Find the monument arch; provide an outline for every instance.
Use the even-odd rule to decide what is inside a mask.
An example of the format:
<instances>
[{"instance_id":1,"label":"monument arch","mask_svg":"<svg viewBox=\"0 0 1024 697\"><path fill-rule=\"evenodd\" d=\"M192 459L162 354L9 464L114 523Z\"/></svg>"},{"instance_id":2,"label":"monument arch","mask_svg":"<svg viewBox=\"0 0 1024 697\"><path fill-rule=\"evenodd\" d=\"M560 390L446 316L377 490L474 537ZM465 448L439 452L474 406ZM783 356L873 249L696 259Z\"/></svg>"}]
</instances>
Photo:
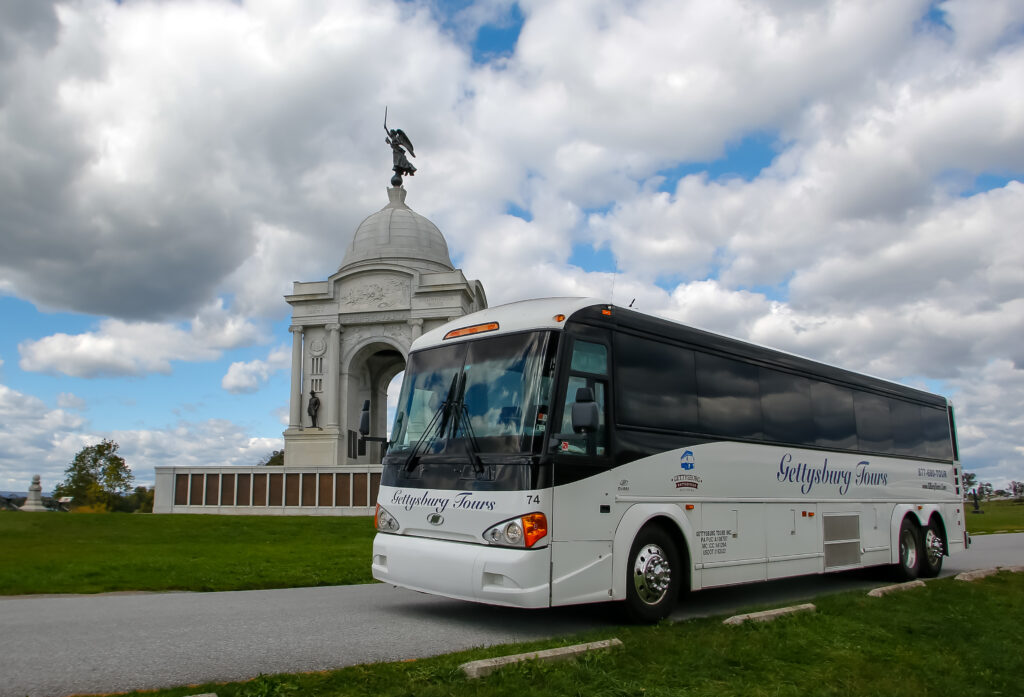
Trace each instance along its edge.
<instances>
[{"instance_id":1,"label":"monument arch","mask_svg":"<svg viewBox=\"0 0 1024 697\"><path fill-rule=\"evenodd\" d=\"M445 239L436 225L407 206L405 187L395 186L388 188L388 204L359 224L338 270L325 281L295 283L292 293L284 298L292 307L292 370L289 425L285 433L285 466L336 465L379 462L380 448L373 444L360 456L356 439L363 401L370 401L371 431L375 436L386 434L387 383L404 368L412 342L424 332L460 316L486 307L486 297L480 281L470 281L452 264ZM314 395L320 401L316 428L308 405Z\"/></svg>"},{"instance_id":2,"label":"monument arch","mask_svg":"<svg viewBox=\"0 0 1024 697\"><path fill-rule=\"evenodd\" d=\"M488 306L481 282L467 279L452 263L445 238L435 224L409 208L401 177L416 174L405 154L415 157L409 137L400 129L387 130L395 166L386 206L364 219L354 233L338 269L324 281L295 282L292 293L284 297L292 308L292 353L288 428L284 431L285 447L284 467L193 467L157 466L154 512L269 515L372 515L381 477L380 444L369 442L360 455L358 430L363 401L370 400L371 435L384 436L387 429L387 390L389 382L405 367L412 342L423 333L451 320Z\"/></svg>"}]
</instances>

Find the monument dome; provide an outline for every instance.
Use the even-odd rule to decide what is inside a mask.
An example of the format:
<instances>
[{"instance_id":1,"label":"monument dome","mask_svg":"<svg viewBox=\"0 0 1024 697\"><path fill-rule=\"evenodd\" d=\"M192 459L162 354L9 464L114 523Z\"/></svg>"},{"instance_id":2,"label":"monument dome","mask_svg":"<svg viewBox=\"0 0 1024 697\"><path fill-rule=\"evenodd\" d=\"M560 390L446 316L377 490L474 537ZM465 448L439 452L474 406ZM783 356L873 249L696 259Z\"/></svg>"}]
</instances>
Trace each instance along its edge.
<instances>
[{"instance_id":1,"label":"monument dome","mask_svg":"<svg viewBox=\"0 0 1024 697\"><path fill-rule=\"evenodd\" d=\"M402 260L408 265L429 272L454 271L446 241L436 225L407 206L405 202L407 191L400 187L388 188L389 203L379 211L368 216L357 228L338 271L372 263Z\"/></svg>"}]
</instances>

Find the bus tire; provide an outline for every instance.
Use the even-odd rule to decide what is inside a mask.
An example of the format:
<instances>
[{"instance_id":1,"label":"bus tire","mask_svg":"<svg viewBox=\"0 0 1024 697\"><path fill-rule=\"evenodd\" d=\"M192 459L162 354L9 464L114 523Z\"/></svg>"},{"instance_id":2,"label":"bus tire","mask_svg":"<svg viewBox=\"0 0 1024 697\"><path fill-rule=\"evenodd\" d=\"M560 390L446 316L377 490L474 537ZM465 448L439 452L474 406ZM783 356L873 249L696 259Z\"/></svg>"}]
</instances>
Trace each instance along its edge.
<instances>
[{"instance_id":1,"label":"bus tire","mask_svg":"<svg viewBox=\"0 0 1024 697\"><path fill-rule=\"evenodd\" d=\"M668 616L674 608L684 574L681 558L675 543L665 531L655 526L647 526L639 532L630 549L625 607L628 619L640 623L653 623Z\"/></svg>"},{"instance_id":2,"label":"bus tire","mask_svg":"<svg viewBox=\"0 0 1024 697\"><path fill-rule=\"evenodd\" d=\"M922 562L922 547L918 527L908 518L904 518L901 524L898 539L898 546L899 556L898 561L893 568L894 574L899 581L911 581L917 578L920 573Z\"/></svg>"},{"instance_id":3,"label":"bus tire","mask_svg":"<svg viewBox=\"0 0 1024 697\"><path fill-rule=\"evenodd\" d=\"M945 545L942 529L936 523L931 522L924 531L922 538L922 550L919 575L926 578L935 578L940 572L942 567Z\"/></svg>"}]
</instances>

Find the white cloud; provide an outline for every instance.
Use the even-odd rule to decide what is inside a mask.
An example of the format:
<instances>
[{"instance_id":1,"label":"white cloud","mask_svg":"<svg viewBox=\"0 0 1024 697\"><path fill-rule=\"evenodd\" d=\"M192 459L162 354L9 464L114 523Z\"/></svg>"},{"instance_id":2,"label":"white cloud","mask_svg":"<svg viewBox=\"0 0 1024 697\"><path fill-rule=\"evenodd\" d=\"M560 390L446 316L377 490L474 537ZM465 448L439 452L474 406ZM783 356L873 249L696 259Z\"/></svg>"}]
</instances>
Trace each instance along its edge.
<instances>
[{"instance_id":1,"label":"white cloud","mask_svg":"<svg viewBox=\"0 0 1024 697\"><path fill-rule=\"evenodd\" d=\"M976 175L1024 173L1024 4L1010 0L949 0L936 6L949 28L924 21L933 4L923 0L878 0L857 3L621 1L530 0L519 3L525 22L514 53L489 65L473 66L464 43L486 22L501 21L511 10L507 0L475 4L440 26L426 4L366 2L336 4L159 2L0 5L0 290L43 306L104 316L93 331L21 342L21 368L80 377L168 372L176 361L212 361L231 348L266 340L260 319L283 317L291 280L321 280L336 269L358 220L383 205L390 158L380 132L383 105L416 142L420 172L407 182L410 205L439 224L467 276L483 280L491 303L545 295L598 295L688 322L891 378L944 380L967 397L960 421L971 456L1009 472L1015 448L970 446L975 433L993 434L1000 415L981 410L984 397L1010 400L1024 362L1023 335L1024 185L1017 183L969 197ZM714 180L698 170L750 135L773 142L777 157L755 177ZM233 364L221 382L228 391L255 390L276 368L271 357ZM610 250L618 272L588 272L568 264L575 244ZM1022 443L1024 427L1006 415L1000 424L1008 442ZM697 172L663 193L664 172L676 168ZM533 217L530 222L505 214L511 202Z\"/></svg>"},{"instance_id":2,"label":"white cloud","mask_svg":"<svg viewBox=\"0 0 1024 697\"><path fill-rule=\"evenodd\" d=\"M283 439L252 437L239 425L224 419L210 419L199 422L181 422L175 426L163 429L112 431L110 437L121 445L120 452L132 468L138 482L153 482L153 467L163 465L186 466L215 465L219 466L242 465L256 465L269 451L283 448Z\"/></svg>"},{"instance_id":3,"label":"white cloud","mask_svg":"<svg viewBox=\"0 0 1024 697\"><path fill-rule=\"evenodd\" d=\"M291 355L291 349L285 345L271 351L266 360L258 359L246 362L233 362L222 380L221 387L229 392L238 393L255 392L267 381L272 374L290 367Z\"/></svg>"},{"instance_id":4,"label":"white cloud","mask_svg":"<svg viewBox=\"0 0 1024 697\"><path fill-rule=\"evenodd\" d=\"M0 474L0 487L8 490L23 491L27 489L33 475L41 474L44 490L48 490L62 479L63 471L78 450L88 443L89 438L82 433L87 424L83 418L64 409L49 409L42 400L0 384Z\"/></svg>"},{"instance_id":5,"label":"white cloud","mask_svg":"<svg viewBox=\"0 0 1024 697\"><path fill-rule=\"evenodd\" d=\"M0 489L25 491L34 474L40 474L44 492L63 480L65 469L80 449L108 437L120 444L119 452L134 473L136 485L153 485L153 467L159 465L255 465L269 451L283 447L281 439L252 437L241 427L226 420L216 419L194 422L183 421L172 427L153 429L99 431L91 428L86 420L64 408L50 409L39 399L0 384L0 477Z\"/></svg>"},{"instance_id":6,"label":"white cloud","mask_svg":"<svg viewBox=\"0 0 1024 697\"><path fill-rule=\"evenodd\" d=\"M59 408L80 411L87 409L87 402L83 399L73 393L63 392L57 395L57 403Z\"/></svg>"},{"instance_id":7,"label":"white cloud","mask_svg":"<svg viewBox=\"0 0 1024 697\"><path fill-rule=\"evenodd\" d=\"M1009 480L1024 481L1024 453L1021 435L1024 431L1024 370L1006 360L995 360L974 374L952 382L957 390L955 400L961 460L965 470L977 472L980 481L989 481L997 487L1004 487Z\"/></svg>"},{"instance_id":8,"label":"white cloud","mask_svg":"<svg viewBox=\"0 0 1024 697\"><path fill-rule=\"evenodd\" d=\"M23 370L88 378L135 375L153 372L170 374L173 361L208 361L218 359L222 350L241 347L258 341L264 336L250 320L228 313L218 301L203 309L186 330L174 324L149 322L130 322L114 319L101 320L97 331L73 335L59 333L37 340L30 340L19 343L20 366Z\"/></svg>"}]
</instances>

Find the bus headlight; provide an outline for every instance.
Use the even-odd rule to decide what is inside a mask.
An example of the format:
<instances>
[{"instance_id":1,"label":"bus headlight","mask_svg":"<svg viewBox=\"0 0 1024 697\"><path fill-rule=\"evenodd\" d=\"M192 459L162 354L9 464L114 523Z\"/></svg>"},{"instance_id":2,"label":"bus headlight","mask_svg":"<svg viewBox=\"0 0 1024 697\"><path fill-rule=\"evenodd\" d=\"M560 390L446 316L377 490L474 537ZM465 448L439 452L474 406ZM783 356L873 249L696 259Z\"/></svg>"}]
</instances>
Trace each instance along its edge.
<instances>
[{"instance_id":1,"label":"bus headlight","mask_svg":"<svg viewBox=\"0 0 1024 697\"><path fill-rule=\"evenodd\" d=\"M547 535L547 525L546 516L542 513L532 513L524 516L504 521L490 528L483 533L483 539L490 544L523 548L530 548Z\"/></svg>"},{"instance_id":2,"label":"bus headlight","mask_svg":"<svg viewBox=\"0 0 1024 697\"><path fill-rule=\"evenodd\" d=\"M378 531L383 532L395 532L399 529L399 525L396 519L377 503L375 517L375 526Z\"/></svg>"}]
</instances>

